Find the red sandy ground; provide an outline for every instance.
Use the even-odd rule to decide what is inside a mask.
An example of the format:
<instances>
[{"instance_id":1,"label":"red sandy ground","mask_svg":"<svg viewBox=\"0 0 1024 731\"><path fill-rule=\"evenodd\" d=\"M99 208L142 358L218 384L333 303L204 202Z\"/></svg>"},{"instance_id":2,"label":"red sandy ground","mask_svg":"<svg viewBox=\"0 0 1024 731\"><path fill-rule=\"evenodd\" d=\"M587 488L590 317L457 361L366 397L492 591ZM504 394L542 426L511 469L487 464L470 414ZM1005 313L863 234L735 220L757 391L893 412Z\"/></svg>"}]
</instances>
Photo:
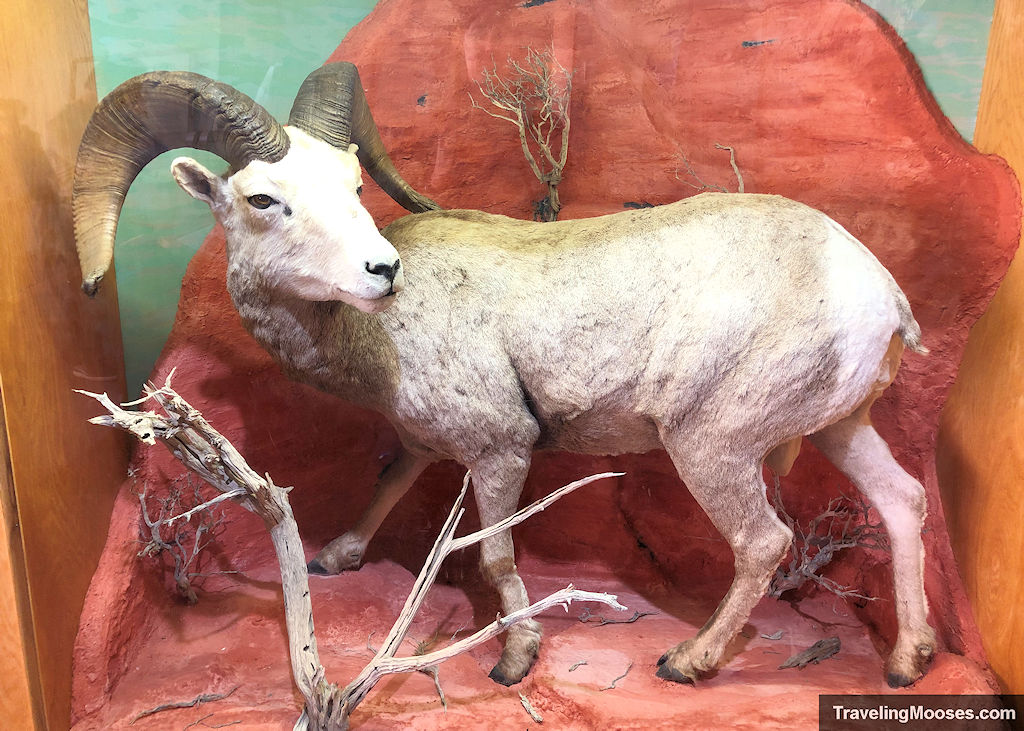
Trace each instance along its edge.
<instances>
[{"instance_id":1,"label":"red sandy ground","mask_svg":"<svg viewBox=\"0 0 1024 731\"><path fill-rule=\"evenodd\" d=\"M485 677L500 651L496 640L440 666L440 679L449 707L444 711L431 680L421 673L384 679L352 716L353 727L362 729L519 728L535 726L519 701L522 691L549 727L558 729L665 728L816 728L819 693L887 693L880 654L886 650L841 600L820 596L795 605L764 599L730 650L726 666L695 689L657 680L652 671L659 655L682 637L691 636L714 608L718 598L689 596L664 583L645 584L601 569L530 559L518 562L533 597L540 597L571 582L617 593L630 612L618 614L596 604L594 615L627 619L634 610L657 612L629 624L599 626L579 621L584 605L572 605L568 614L557 608L541 616L546 635L542 655L524 683L507 689ZM188 709L163 712L134 723L138 729L180 729L203 717L210 726L239 720L244 729L289 729L302 705L289 673L277 573L270 567L246 572L244 580L203 595L198 606L184 610L168 600L151 618L150 637L101 711L74 727L80 729L123 728L141 710L207 693L225 693L237 687L228 699ZM344 681L353 678L373 654L366 646L379 642L399 612L415 576L395 562L382 559L336 579L312 581L319 646L329 677ZM447 585L435 587L411 633L414 642L430 638L438 629L443 639L487 622L491 600L469 576L470 591ZM927 677L914 687L914 693L986 693L992 690L981 667L963 656L941 654ZM777 670L783 661L823 637L839 635L843 648L838 656L805 669ZM765 639L780 630L781 640ZM403 654L415 650L410 641Z\"/></svg>"},{"instance_id":2,"label":"red sandy ground","mask_svg":"<svg viewBox=\"0 0 1024 731\"><path fill-rule=\"evenodd\" d=\"M734 146L748 192L780 193L825 210L870 247L906 290L932 354L908 357L895 384L874 409L874 420L902 464L924 482L928 495L926 583L942 650L929 674L908 692L964 693L993 689L944 527L934 470L936 424L971 325L985 308L1016 246L1020 215L1017 183L1001 160L981 155L962 140L938 110L903 44L872 11L846 0L711 3L681 0L629 4L607 0L556 0L535 7L456 0L443 3L383 0L334 55L357 63L388 148L410 183L448 207L475 207L525 218L539 193L508 125L471 108L466 96L490 59L551 45L563 65L575 69L570 155L561 191L566 219L621 210L626 202L662 203L690 195L683 155L703 179L736 190L727 155L714 142ZM655 679L652 666L665 649L695 633L722 596L731 573L730 552L681 485L663 453L610 459L543 454L535 460L524 501L581 476L615 468L627 476L583 489L515 530L520 568L532 598L571 582L582 588L615 592L630 609L659 612L629 625L596 627L578 622L579 607L543 618L547 634L538 663L523 685L505 690L485 678L499 651L496 641L441 667L449 709L442 712L429 679L420 675L383 681L352 717L357 728L493 728L532 724L517 698L524 691L551 726L560 728L813 727L819 693L884 691L882 664L895 635L887 557L864 551L848 552L832 567L832 577L881 598L861 606L827 596L803 596L796 606L764 599L722 670L693 690ZM132 728L180 728L211 711L210 725L240 719L244 728L289 727L300 705L290 682L279 589L268 539L259 521L234 509L214 558L242 574L210 581L198 607L186 608L170 599L160 577L137 560L138 508L126 485L115 509L108 544L86 603L75 653L73 711L76 729L120 728L142 709L239 687L229 698L197 709L167 711ZM225 292L223 238L216 230L189 266L176 325L154 374L157 381L178 366L176 386L257 468L290 485L295 514L310 554L353 522L396 439L383 420L287 380L243 331ZM368 658L367 635L386 632L461 483L461 469L446 463L430 469L382 527L361 571L312 583L320 649L331 680L345 683ZM474 553L450 561L411 635L417 640L480 626L493 619L498 604L477 578ZM783 484L787 507L803 521L850 485L809 446ZM804 671L774 669L790 654L832 633L843 638L841 655ZM140 481L159 487L182 470L163 453L139 449L134 462ZM367 181L364 202L382 226L401 212ZM601 691L632 662L636 664L615 689ZM763 639L781 628L782 640Z\"/></svg>"}]
</instances>

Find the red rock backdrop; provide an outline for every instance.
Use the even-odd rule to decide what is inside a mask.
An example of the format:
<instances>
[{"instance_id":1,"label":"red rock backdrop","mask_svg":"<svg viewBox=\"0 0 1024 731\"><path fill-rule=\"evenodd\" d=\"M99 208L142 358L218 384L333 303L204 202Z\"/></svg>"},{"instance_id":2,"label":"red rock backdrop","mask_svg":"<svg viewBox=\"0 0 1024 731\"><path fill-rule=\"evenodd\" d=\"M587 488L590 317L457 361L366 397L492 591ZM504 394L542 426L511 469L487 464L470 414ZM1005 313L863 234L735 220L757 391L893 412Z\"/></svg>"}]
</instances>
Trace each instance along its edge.
<instances>
[{"instance_id":1,"label":"red rock backdrop","mask_svg":"<svg viewBox=\"0 0 1024 731\"><path fill-rule=\"evenodd\" d=\"M694 194L699 179L735 191L737 181L722 145L733 147L747 192L782 194L822 209L862 240L893 273L912 303L931 355L908 355L896 383L873 409L876 423L900 462L927 485L930 508L926 534L927 582L933 617L947 648L978 660L981 652L948 544L933 468L937 418L957 368L969 329L993 294L1017 243L1020 207L1016 179L1000 159L981 155L962 139L940 112L905 45L874 12L850 0L746 0L726 3L674 0L627 3L611 0L510 2L383 0L331 58L356 62L386 145L408 181L446 207L469 207L526 218L542 192L526 165L512 127L470 106L482 70L533 49L551 48L562 65L574 71L569 155L562 186L563 219L619 211L628 203L661 204ZM297 488L292 494L297 520L311 548L342 532L368 500L370 485L396 439L382 420L287 380L242 329L225 292L223 237L215 230L187 270L176 326L153 376L157 380L178 367L177 387L262 470ZM535 460L525 500L579 476L612 467L628 472L618 483L591 486L516 530L519 553L576 564L581 582L589 564L643 581L670 581L679 592L719 592L731 575L731 555L679 482L663 453L610 459L541 455ZM138 506L127 494L119 503L108 548L83 620L78 659L77 713L98 699L132 654L110 625L145 622L144 594L132 543ZM416 570L460 481L461 469L441 464L427 473L385 524L366 558L391 557ZM838 493L853 488L807 444L794 472L782 482L788 508L801 519L816 515ZM891 597L886 557L852 551L840 560L832 576L882 598ZM260 526L235 513L227 542L244 568L272 558ZM382 227L403 212L368 181L364 201ZM140 450L134 459L142 477L179 474L162 453ZM894 624L891 600L858 610L891 643ZM471 556L453 567L462 581L476 581Z\"/></svg>"}]
</instances>

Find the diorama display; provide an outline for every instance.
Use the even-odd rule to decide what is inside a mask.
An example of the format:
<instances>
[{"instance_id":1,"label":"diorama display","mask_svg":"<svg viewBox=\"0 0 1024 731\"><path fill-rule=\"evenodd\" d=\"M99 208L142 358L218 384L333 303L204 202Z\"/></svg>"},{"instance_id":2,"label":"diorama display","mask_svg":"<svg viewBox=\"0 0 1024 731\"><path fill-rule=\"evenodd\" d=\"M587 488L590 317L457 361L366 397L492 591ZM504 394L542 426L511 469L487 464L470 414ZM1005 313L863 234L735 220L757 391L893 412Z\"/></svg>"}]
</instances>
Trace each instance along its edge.
<instances>
[{"instance_id":1,"label":"diorama display","mask_svg":"<svg viewBox=\"0 0 1024 731\"><path fill-rule=\"evenodd\" d=\"M484 529L513 515L524 493L535 498L572 479L611 468L625 473L579 490L518 530L516 553L508 529L480 540L479 568L501 603L477 586L467 557L456 559L417 621L425 655L448 637L528 609L530 595L556 584L612 592L637 615L602 638L580 638L588 619L546 621L548 641L533 617L508 626L502 649L485 645L437 670L424 688L388 687L351 717L401 727L492 726L549 717L561 726L720 724L731 714L755 714L759 725L791 726L816 718L818 693L875 692L914 684L918 692L993 692L943 527L934 473L936 420L969 329L993 291L1016 244L1020 213L1016 182L1002 161L973 151L941 115L902 44L878 16L855 3L822 0L710 9L683 0L627 11L611 3L541 3L501 9L470 1L419 10L420 23L406 25L408 2L382 3L302 85L286 126L227 83L184 72L155 72L130 80L103 99L86 131L76 172L74 216L86 292L94 293L111 262L118 214L131 180L156 154L182 146L213 151L231 166L223 176L184 156L172 164L173 179L191 196L208 204L219 225L190 266L174 331L153 375L158 384L176 367L175 387L261 472L297 486L289 496L316 580L300 593L316 607L327 678L346 677L402 596L455 498L461 464L471 469L475 510ZM136 556L139 527L153 529L145 498L170 492L181 469L170 456L140 451L114 514L108 546L90 592L76 651L75 728L116 727L180 689L231 691L231 711L250 726L295 720L288 686L289 673L277 597L276 563L256 519L234 515L217 524L210 562L236 573L210 577L196 607L177 606ZM466 93L497 88L492 56L504 53L513 46L551 49L527 62L561 69L573 96L539 110L549 128L523 122L529 106L484 116ZM623 701L620 677L570 676L586 665L605 673L626 662L653 670ZM782 661L814 645L823 672L808 679ZM528 147L539 142L555 167L541 173ZM709 192L709 180L736 182L741 192ZM531 173L548 186L548 198L536 202ZM161 657L161 683L139 667ZM761 600L770 585L794 603ZM559 121L564 132L558 154L548 154ZM258 630L275 641L256 647L246 635ZM521 147L531 165L508 164ZM852 484L869 502L843 497ZM385 193L414 214L400 217Z\"/></svg>"}]
</instances>

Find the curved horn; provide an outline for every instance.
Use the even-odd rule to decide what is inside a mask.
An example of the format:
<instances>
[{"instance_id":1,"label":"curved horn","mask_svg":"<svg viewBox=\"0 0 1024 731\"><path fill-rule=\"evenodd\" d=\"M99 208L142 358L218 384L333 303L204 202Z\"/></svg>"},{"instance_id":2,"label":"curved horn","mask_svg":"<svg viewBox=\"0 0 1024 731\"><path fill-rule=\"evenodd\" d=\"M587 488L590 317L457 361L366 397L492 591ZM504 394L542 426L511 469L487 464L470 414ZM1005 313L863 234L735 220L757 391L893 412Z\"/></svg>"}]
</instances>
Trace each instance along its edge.
<instances>
[{"instance_id":1,"label":"curved horn","mask_svg":"<svg viewBox=\"0 0 1024 731\"><path fill-rule=\"evenodd\" d=\"M335 147L345 150L352 141L358 145L357 155L364 168L389 196L408 210L415 212L440 209L439 205L416 191L401 177L387 154L370 111L356 67L349 62L327 63L310 74L301 86L291 110L288 123Z\"/></svg>"},{"instance_id":2,"label":"curved horn","mask_svg":"<svg viewBox=\"0 0 1024 731\"><path fill-rule=\"evenodd\" d=\"M160 71L139 75L118 86L99 103L83 135L76 164L73 197L75 235L83 276L83 291L93 296L111 262L118 218L125 195L139 171L156 156L173 148L188 147L209 151L225 159L233 168L240 168L257 159L272 162L282 159L290 144L282 126L262 106L230 86L193 73Z\"/></svg>"}]
</instances>

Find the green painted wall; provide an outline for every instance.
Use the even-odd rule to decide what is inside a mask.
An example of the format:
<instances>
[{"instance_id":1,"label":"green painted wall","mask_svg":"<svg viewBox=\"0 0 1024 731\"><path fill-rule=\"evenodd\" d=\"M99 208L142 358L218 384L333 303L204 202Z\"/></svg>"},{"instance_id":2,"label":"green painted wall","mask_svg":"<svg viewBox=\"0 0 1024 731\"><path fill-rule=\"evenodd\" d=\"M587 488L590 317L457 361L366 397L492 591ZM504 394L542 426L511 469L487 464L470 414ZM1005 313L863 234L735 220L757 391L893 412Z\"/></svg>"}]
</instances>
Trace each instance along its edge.
<instances>
[{"instance_id":1,"label":"green painted wall","mask_svg":"<svg viewBox=\"0 0 1024 731\"><path fill-rule=\"evenodd\" d=\"M122 81L142 72L159 69L192 70L231 84L255 99L281 120L287 116L294 94L303 78L330 55L351 28L371 10L376 0L334 0L328 3L303 0L181 0L163 5L143 0L89 0L98 91L102 97ZM119 225L116 260L128 389L135 393L147 377L173 323L182 275L188 262L213 224L208 208L186 197L172 181L168 172L170 160L183 152L172 152L158 158L142 172L127 197ZM994 0L868 0L901 34L923 68L927 83L952 121L966 138L972 138ZM188 152L213 170L225 165L208 154Z\"/></svg>"},{"instance_id":2,"label":"green painted wall","mask_svg":"<svg viewBox=\"0 0 1024 731\"><path fill-rule=\"evenodd\" d=\"M972 140L987 51L988 39L994 8L994 0L866 0L866 4L878 11L899 33L915 56L923 71L926 82L947 116L967 140Z\"/></svg>"}]
</instances>

